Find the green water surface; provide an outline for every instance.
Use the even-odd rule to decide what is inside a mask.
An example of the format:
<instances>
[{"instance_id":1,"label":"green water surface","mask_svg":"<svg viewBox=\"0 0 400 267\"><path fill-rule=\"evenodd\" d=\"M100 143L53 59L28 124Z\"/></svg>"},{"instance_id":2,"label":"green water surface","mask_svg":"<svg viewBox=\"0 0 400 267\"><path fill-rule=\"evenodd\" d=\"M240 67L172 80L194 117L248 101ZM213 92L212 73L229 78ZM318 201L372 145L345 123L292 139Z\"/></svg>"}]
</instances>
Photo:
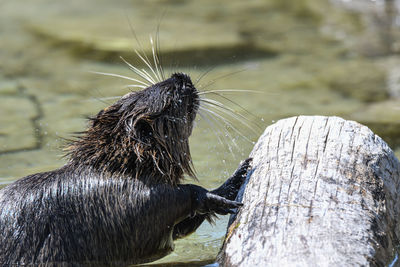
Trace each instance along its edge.
<instances>
[{"instance_id":1,"label":"green water surface","mask_svg":"<svg viewBox=\"0 0 400 267\"><path fill-rule=\"evenodd\" d=\"M133 51L137 48L151 54L149 35L155 36L159 33L164 68L167 73L184 72L190 75L195 82L198 77L205 76L195 85L201 90L251 90L244 92L222 92L223 96L209 94L208 97L220 101L240 114L235 117L219 112L228 121L224 124L207 117L198 120L191 139L191 150L200 185L209 188L217 187L234 171L240 160L245 159L265 127L282 118L297 115L334 115L358 121L370 127L388 142L393 149L397 149L400 143L399 111L400 103L399 32L395 24L397 13L394 6L351 5L352 1L338 1L316 0L216 1L175 0L127 1L86 0L57 1L47 0L25 1L2 0L0 7L0 187L29 174L58 168L66 162L62 148L74 132L82 131L86 126L86 117L93 115L130 90L125 86L132 83L126 80L94 74L90 71L108 72L129 76L134 76L120 58L122 56L135 65L144 67ZM159 262L195 262L212 261L219 249L226 230L226 217L218 221L214 227L205 222L194 235L176 242L176 251ZM133 30L141 44L135 40Z\"/></svg>"}]
</instances>

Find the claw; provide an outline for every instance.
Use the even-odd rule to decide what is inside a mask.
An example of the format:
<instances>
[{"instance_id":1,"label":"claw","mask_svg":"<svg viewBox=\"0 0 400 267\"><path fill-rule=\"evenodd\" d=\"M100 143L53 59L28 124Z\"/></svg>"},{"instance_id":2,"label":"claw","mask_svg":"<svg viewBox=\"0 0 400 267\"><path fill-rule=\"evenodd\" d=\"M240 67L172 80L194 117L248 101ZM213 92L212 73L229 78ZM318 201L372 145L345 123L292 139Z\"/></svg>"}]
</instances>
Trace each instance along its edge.
<instances>
[{"instance_id":1,"label":"claw","mask_svg":"<svg viewBox=\"0 0 400 267\"><path fill-rule=\"evenodd\" d=\"M222 185L218 188L210 192L226 198L232 200L234 200L241 186L245 180L248 173L251 167L252 158L248 158L240 163L239 167L231 177Z\"/></svg>"},{"instance_id":2,"label":"claw","mask_svg":"<svg viewBox=\"0 0 400 267\"><path fill-rule=\"evenodd\" d=\"M242 206L243 204L239 202L226 199L226 198L216 195L212 193L208 192L206 195L207 206L210 211L213 211L217 213L217 214L226 215L226 214L234 212L233 209L235 209Z\"/></svg>"},{"instance_id":3,"label":"claw","mask_svg":"<svg viewBox=\"0 0 400 267\"><path fill-rule=\"evenodd\" d=\"M240 163L239 167L231 177L222 185L218 188L214 190L209 192L203 188L193 185L194 195L194 202L197 207L195 208L195 212L199 214L218 214L223 215L236 213L236 209L244 205L243 204L234 200L236 197L240 188L245 180L246 176L249 171L251 167L252 158L248 158Z\"/></svg>"},{"instance_id":4,"label":"claw","mask_svg":"<svg viewBox=\"0 0 400 267\"><path fill-rule=\"evenodd\" d=\"M245 160L240 162L239 167L235 172L232 177L240 175L247 174L248 170L253 159L252 158L248 158Z\"/></svg>"}]
</instances>

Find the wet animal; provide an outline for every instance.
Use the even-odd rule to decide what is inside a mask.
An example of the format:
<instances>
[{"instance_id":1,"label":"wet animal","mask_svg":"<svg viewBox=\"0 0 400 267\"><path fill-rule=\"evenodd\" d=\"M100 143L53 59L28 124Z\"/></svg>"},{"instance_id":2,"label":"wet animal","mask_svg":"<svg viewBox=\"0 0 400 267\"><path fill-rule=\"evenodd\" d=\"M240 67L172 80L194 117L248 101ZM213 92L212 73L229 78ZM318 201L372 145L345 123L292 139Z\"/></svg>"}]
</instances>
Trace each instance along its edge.
<instances>
[{"instance_id":1,"label":"wet animal","mask_svg":"<svg viewBox=\"0 0 400 267\"><path fill-rule=\"evenodd\" d=\"M102 110L90 119L87 130L69 144L68 149L69 160L66 165L56 170L26 176L0 190L0 266L17 265L110 265L121 266L153 261L170 253L174 249L173 240L189 235L205 220L211 221L216 215L230 213L241 205L234 200L249 168L250 160L244 161L235 173L220 187L212 191L193 184L183 184L184 174L194 177L188 139L192 132L194 121L201 102L198 91L187 74L176 73L161 81L147 84L143 90L128 93L112 105Z\"/></svg>"}]
</instances>

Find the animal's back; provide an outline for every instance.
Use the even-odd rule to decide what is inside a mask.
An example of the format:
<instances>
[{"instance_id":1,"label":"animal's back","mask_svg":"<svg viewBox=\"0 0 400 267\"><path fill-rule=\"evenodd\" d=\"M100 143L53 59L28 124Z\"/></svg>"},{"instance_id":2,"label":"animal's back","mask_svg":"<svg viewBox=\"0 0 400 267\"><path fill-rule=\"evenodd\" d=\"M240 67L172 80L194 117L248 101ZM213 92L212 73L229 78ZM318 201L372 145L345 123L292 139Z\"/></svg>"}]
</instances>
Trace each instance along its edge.
<instances>
[{"instance_id":1,"label":"animal's back","mask_svg":"<svg viewBox=\"0 0 400 267\"><path fill-rule=\"evenodd\" d=\"M168 187L150 189L145 184L133 179L129 180L116 177L106 178L89 172L77 174L64 167L53 172L41 173L25 177L1 190L0 195L0 232L1 238L0 263L4 264L57 263L67 262L72 263L95 263L110 264L135 263L148 260L146 252L151 251L158 250L160 255L151 255L151 258L158 258L171 251L173 245L170 233L166 232L167 224L171 224L172 228L174 223L165 215L154 213L160 213L159 207L152 207L158 190L169 191ZM165 223L158 222L158 227L154 227L154 220L158 218Z\"/></svg>"}]
</instances>

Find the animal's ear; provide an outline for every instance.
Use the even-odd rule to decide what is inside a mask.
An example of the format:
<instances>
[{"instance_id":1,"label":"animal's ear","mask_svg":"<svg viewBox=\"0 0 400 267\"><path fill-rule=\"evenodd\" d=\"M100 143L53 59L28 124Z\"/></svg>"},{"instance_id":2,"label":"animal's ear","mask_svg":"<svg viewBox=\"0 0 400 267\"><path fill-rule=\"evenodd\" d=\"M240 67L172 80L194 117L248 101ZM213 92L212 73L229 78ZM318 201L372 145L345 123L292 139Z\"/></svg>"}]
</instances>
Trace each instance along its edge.
<instances>
[{"instance_id":1,"label":"animal's ear","mask_svg":"<svg viewBox=\"0 0 400 267\"><path fill-rule=\"evenodd\" d=\"M139 133L147 134L152 132L152 127L150 125L150 121L149 121L145 119L139 119L136 123L134 127L134 130Z\"/></svg>"},{"instance_id":2,"label":"animal's ear","mask_svg":"<svg viewBox=\"0 0 400 267\"><path fill-rule=\"evenodd\" d=\"M131 132L133 137L138 141L147 144L149 144L154 136L153 133L152 121L145 117L140 117L142 118L137 118L133 125L132 124Z\"/></svg>"}]
</instances>

